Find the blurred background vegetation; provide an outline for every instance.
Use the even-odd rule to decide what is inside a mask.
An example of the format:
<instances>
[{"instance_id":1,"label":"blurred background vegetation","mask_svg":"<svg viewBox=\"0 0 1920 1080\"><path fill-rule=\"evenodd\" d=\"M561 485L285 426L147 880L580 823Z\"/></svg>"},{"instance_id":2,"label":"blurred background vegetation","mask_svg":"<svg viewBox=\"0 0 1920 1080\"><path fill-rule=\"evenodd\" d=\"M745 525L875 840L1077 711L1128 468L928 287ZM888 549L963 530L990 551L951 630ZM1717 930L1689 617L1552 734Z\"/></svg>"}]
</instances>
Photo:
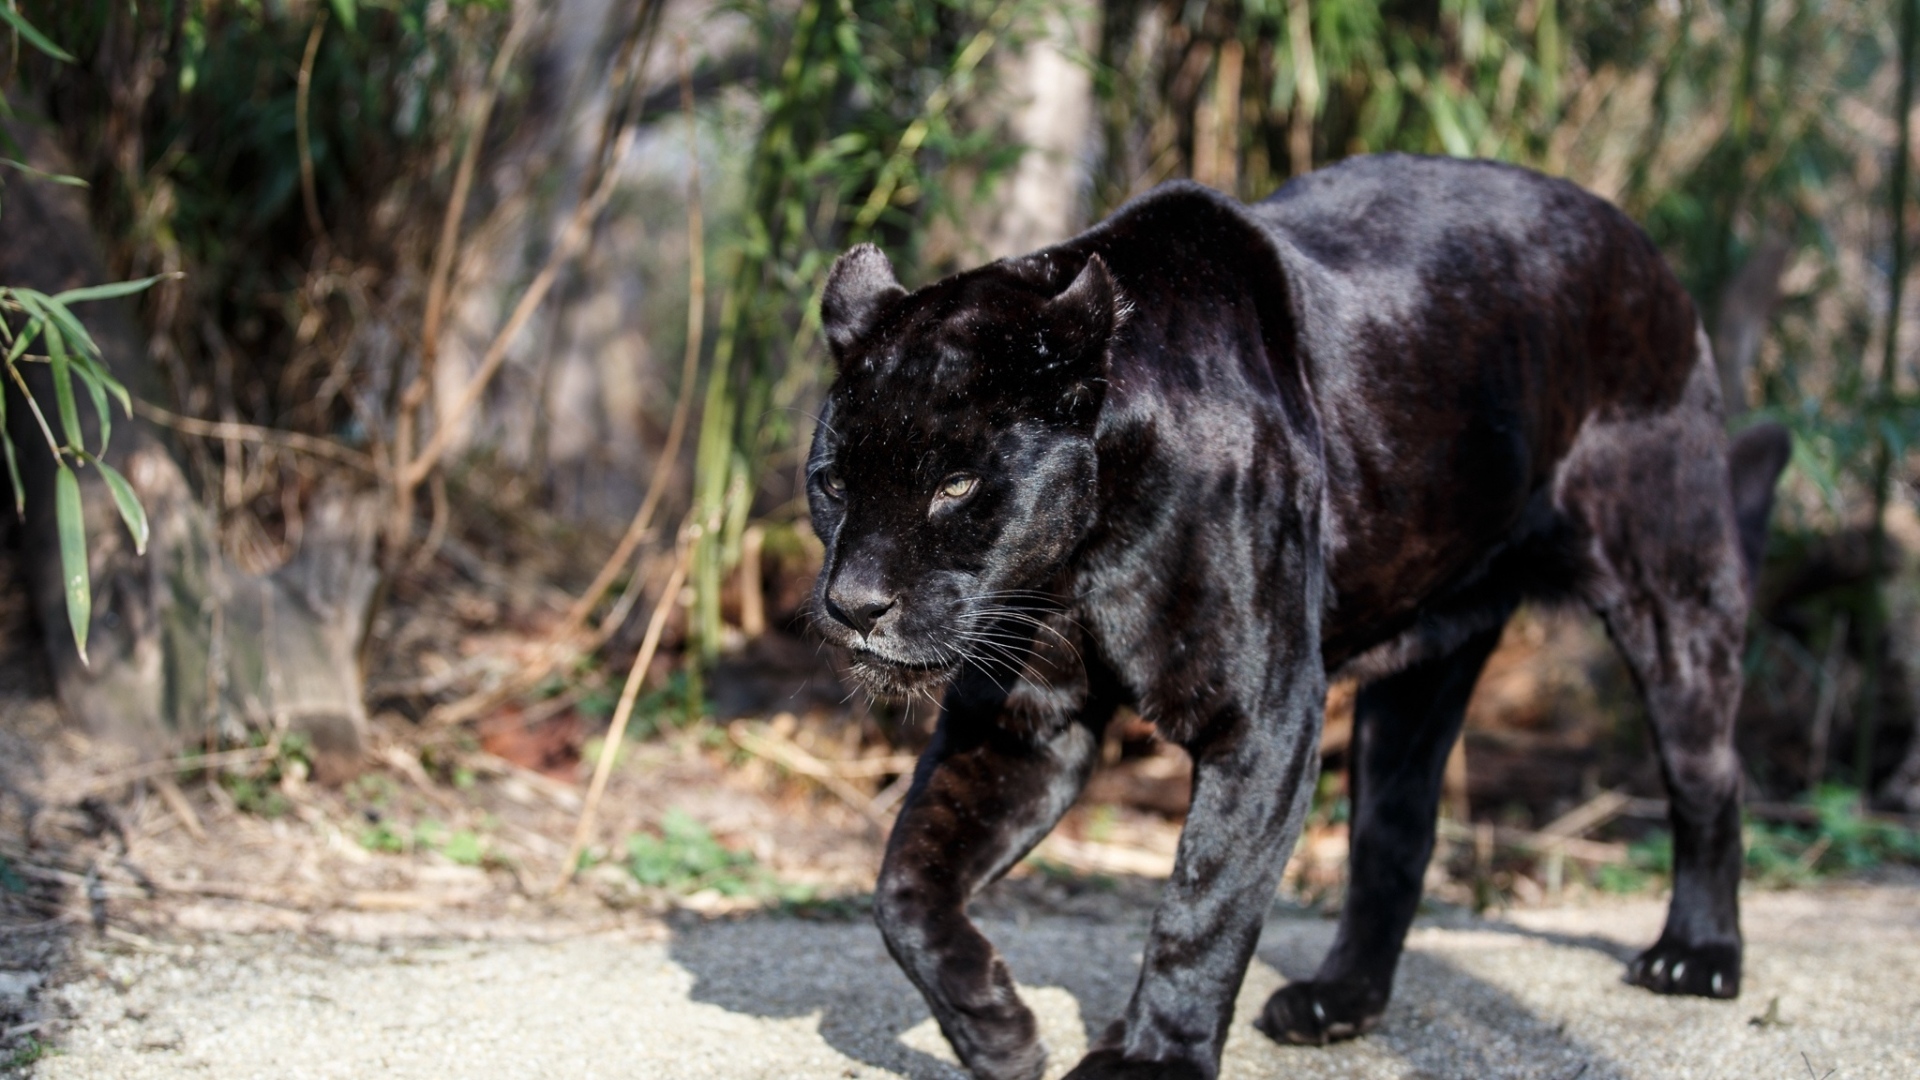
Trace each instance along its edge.
<instances>
[{"instance_id":1,"label":"blurred background vegetation","mask_svg":"<svg viewBox=\"0 0 1920 1080\"><path fill-rule=\"evenodd\" d=\"M615 713L637 733L786 710L823 725L851 715L862 740L912 750L922 715L846 697L796 615L818 559L797 474L829 363L817 335L819 289L835 254L864 239L883 245L911 284L1070 236L1161 181L1185 176L1249 200L1346 155L1393 150L1503 159L1571 178L1621 205L1648 229L1700 302L1737 427L1767 416L1796 435L1749 655L1742 737L1752 796L1786 801L1839 783L1893 808L1920 812L1920 577L1915 483L1920 295L1908 285L1914 0L721 0L172 0L157 2L6 0L10 24L37 27L66 59L9 30L0 45L12 125L51 133L71 164L112 280L176 273L136 298L140 352L117 368L181 464L228 563L264 575L294 559L321 494L347 487L379 522L372 591L353 628L363 699L380 738L409 740L429 768L475 746L570 770ZM1534 613L1520 619L1475 711L1473 812L1559 813L1566 792L1622 784L1658 792L1630 696L1594 632ZM174 717L181 741L255 745L270 722L239 707L215 719ZM1565 753L1558 794L1531 795L1508 753Z\"/></svg>"}]
</instances>

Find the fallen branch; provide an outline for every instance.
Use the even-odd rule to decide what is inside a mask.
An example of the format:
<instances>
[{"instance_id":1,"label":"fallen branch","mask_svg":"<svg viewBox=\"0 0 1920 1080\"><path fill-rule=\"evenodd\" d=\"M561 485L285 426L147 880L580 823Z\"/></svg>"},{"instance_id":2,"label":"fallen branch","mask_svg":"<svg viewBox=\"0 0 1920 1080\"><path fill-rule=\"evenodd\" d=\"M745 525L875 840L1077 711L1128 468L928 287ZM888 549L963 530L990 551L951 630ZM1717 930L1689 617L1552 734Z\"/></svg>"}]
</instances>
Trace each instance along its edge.
<instances>
[{"instance_id":1,"label":"fallen branch","mask_svg":"<svg viewBox=\"0 0 1920 1080\"><path fill-rule=\"evenodd\" d=\"M1475 842L1484 828L1495 844L1508 849L1541 855L1560 854L1580 862L1599 865L1617 865L1629 862L1628 846L1621 843L1586 840L1568 836L1553 836L1540 832L1504 826L1477 826L1442 818L1437 832L1446 839L1459 842Z\"/></svg>"},{"instance_id":2,"label":"fallen branch","mask_svg":"<svg viewBox=\"0 0 1920 1080\"><path fill-rule=\"evenodd\" d=\"M1618 790L1607 790L1554 820L1540 830L1541 836L1555 838L1579 838L1616 817L1633 802L1631 797Z\"/></svg>"},{"instance_id":3,"label":"fallen branch","mask_svg":"<svg viewBox=\"0 0 1920 1080\"><path fill-rule=\"evenodd\" d=\"M903 756L880 759L880 767L862 767L843 772L843 767L862 763L833 763L820 759L786 738L751 730L744 722L737 721L728 728L730 738L746 752L770 761L792 773L808 777L858 812L871 823L884 830L891 824L890 820L875 808L873 798L847 781L850 775L875 776L886 772L911 773L915 759Z\"/></svg>"},{"instance_id":4,"label":"fallen branch","mask_svg":"<svg viewBox=\"0 0 1920 1080\"><path fill-rule=\"evenodd\" d=\"M163 774L155 780L155 788L173 815L196 842L204 843L208 837L201 821L185 795L170 776Z\"/></svg>"},{"instance_id":5,"label":"fallen branch","mask_svg":"<svg viewBox=\"0 0 1920 1080\"><path fill-rule=\"evenodd\" d=\"M88 782L74 798L105 793L125 783L180 771L197 770L227 765L252 763L267 759L279 751L276 745L223 751L191 758L172 758L140 764L101 775Z\"/></svg>"}]
</instances>

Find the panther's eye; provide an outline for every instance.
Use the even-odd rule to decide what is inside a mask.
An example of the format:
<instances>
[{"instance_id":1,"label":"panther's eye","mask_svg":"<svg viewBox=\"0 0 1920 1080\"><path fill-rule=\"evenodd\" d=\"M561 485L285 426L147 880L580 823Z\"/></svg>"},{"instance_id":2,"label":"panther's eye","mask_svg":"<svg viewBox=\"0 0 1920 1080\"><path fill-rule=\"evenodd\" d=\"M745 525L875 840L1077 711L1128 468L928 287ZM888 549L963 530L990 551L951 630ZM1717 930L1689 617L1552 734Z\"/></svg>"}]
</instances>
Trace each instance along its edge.
<instances>
[{"instance_id":1,"label":"panther's eye","mask_svg":"<svg viewBox=\"0 0 1920 1080\"><path fill-rule=\"evenodd\" d=\"M843 498L845 493L845 486L843 480L836 470L828 469L823 472L820 477L820 485L823 491L830 497L837 500Z\"/></svg>"},{"instance_id":2,"label":"panther's eye","mask_svg":"<svg viewBox=\"0 0 1920 1080\"><path fill-rule=\"evenodd\" d=\"M949 500L959 500L967 498L976 490L979 484L979 478L970 474L956 473L945 480L940 490L940 497Z\"/></svg>"}]
</instances>

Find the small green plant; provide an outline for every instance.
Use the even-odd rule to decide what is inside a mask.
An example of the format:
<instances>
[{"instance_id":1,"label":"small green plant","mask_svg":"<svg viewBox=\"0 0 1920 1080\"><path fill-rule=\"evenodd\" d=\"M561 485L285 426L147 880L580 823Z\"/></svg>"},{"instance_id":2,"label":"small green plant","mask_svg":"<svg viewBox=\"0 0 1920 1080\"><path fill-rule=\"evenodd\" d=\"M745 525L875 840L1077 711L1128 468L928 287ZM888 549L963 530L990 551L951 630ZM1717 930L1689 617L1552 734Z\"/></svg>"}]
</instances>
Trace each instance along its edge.
<instances>
[{"instance_id":1,"label":"small green plant","mask_svg":"<svg viewBox=\"0 0 1920 1080\"><path fill-rule=\"evenodd\" d=\"M1643 891L1670 873L1672 865L1672 846L1670 836L1664 832L1657 832L1628 846L1628 862L1621 864L1603 865L1597 868L1594 879L1595 887L1605 892L1625 894Z\"/></svg>"},{"instance_id":2,"label":"small green plant","mask_svg":"<svg viewBox=\"0 0 1920 1080\"><path fill-rule=\"evenodd\" d=\"M672 810L660 822L661 836L636 834L628 839L626 867L639 884L681 894L710 889L730 897L777 894L778 889L770 874L748 853L732 851L719 843L704 825L680 810Z\"/></svg>"},{"instance_id":3,"label":"small green plant","mask_svg":"<svg viewBox=\"0 0 1920 1080\"><path fill-rule=\"evenodd\" d=\"M309 737L301 733L287 733L276 739L263 732L255 732L249 742L252 749L268 751L267 760L245 767L227 767L218 774L218 782L241 811L270 819L281 817L291 811L292 803L282 791L282 783L289 775L304 778L311 773L311 743ZM199 754L182 757L182 772L192 772L198 768Z\"/></svg>"},{"instance_id":4,"label":"small green plant","mask_svg":"<svg viewBox=\"0 0 1920 1080\"><path fill-rule=\"evenodd\" d=\"M409 838L402 829L385 820L379 820L374 822L360 833L358 840L362 847L371 851L395 854L404 853L410 845Z\"/></svg>"},{"instance_id":5,"label":"small green plant","mask_svg":"<svg viewBox=\"0 0 1920 1080\"><path fill-rule=\"evenodd\" d=\"M374 808L386 807L399 792L391 777L377 773L365 773L349 782L345 789L349 800Z\"/></svg>"},{"instance_id":6,"label":"small green plant","mask_svg":"<svg viewBox=\"0 0 1920 1080\"><path fill-rule=\"evenodd\" d=\"M1862 813L1859 792L1845 785L1823 785L1806 799L1816 814L1814 825L1753 821L1746 830L1748 876L1769 885L1792 885L1824 875L1855 872L1888 863L1920 864L1920 832L1888 821L1871 818Z\"/></svg>"},{"instance_id":7,"label":"small green plant","mask_svg":"<svg viewBox=\"0 0 1920 1080\"><path fill-rule=\"evenodd\" d=\"M448 835L439 849L441 854L454 863L464 866L478 866L488 861L489 855L487 844L479 835L470 830L457 830Z\"/></svg>"},{"instance_id":8,"label":"small green plant","mask_svg":"<svg viewBox=\"0 0 1920 1080\"><path fill-rule=\"evenodd\" d=\"M243 812L270 819L282 817L290 811L292 805L272 781L265 778L224 771L219 778L220 785L233 800L236 807Z\"/></svg>"},{"instance_id":9,"label":"small green plant","mask_svg":"<svg viewBox=\"0 0 1920 1080\"><path fill-rule=\"evenodd\" d=\"M57 1056L60 1052L55 1046L29 1034L7 1059L4 1067L8 1069L23 1069L51 1056Z\"/></svg>"},{"instance_id":10,"label":"small green plant","mask_svg":"<svg viewBox=\"0 0 1920 1080\"><path fill-rule=\"evenodd\" d=\"M1825 876L1855 872L1890 863L1920 864L1920 831L1864 814L1858 791L1843 785L1824 785L1804 800L1814 812L1811 824L1748 819L1744 830L1746 879L1759 884L1780 887L1803 884ZM1630 846L1628 863L1598 867L1593 883L1604 892L1631 893L1649 888L1672 873L1672 844L1664 830Z\"/></svg>"},{"instance_id":11,"label":"small green plant","mask_svg":"<svg viewBox=\"0 0 1920 1080\"><path fill-rule=\"evenodd\" d=\"M383 818L374 822L360 833L359 840L361 846L372 851L394 854L413 852L437 852L456 864L464 866L481 866L500 863L502 859L483 836L473 830L453 829L435 819L425 818L410 830L404 826Z\"/></svg>"}]
</instances>

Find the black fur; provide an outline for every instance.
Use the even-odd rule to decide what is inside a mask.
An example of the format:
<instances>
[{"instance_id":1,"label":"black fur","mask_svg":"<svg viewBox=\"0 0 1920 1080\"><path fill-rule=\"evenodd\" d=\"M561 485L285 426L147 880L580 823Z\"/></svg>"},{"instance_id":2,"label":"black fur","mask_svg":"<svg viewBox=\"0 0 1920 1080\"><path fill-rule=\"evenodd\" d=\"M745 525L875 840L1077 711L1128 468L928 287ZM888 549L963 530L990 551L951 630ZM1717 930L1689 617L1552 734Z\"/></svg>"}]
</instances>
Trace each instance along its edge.
<instances>
[{"instance_id":1,"label":"black fur","mask_svg":"<svg viewBox=\"0 0 1920 1080\"><path fill-rule=\"evenodd\" d=\"M834 267L822 311L840 373L826 399L807 472L815 527L828 552L815 592L816 623L876 693L945 693L940 726L903 805L875 894L879 927L963 1060L980 1077L1038 1077L1045 1053L1003 962L964 914L969 898L1039 842L1077 795L1114 709L1129 703L1195 758L1193 804L1131 1004L1073 1076L1214 1076L1236 993L1313 785L1327 673L1362 673L1356 738L1353 884L1336 945L1317 977L1276 993L1260 1023L1275 1038L1316 1043L1363 1033L1381 1016L1431 847L1440 773L1472 685L1506 617L1523 598L1578 599L1600 611L1645 693L1673 799L1677 882L1666 934L1629 972L1654 990L1730 996L1738 991L1738 769L1730 744L1748 585L1784 443L1777 431L1743 438L1731 482L1714 375L1692 304L1645 236L1612 207L1566 183L1491 164L1395 156L1360 159L1299 179L1251 208L1190 184L1165 185L1070 242L903 293L877 249L857 248Z\"/></svg>"}]
</instances>

